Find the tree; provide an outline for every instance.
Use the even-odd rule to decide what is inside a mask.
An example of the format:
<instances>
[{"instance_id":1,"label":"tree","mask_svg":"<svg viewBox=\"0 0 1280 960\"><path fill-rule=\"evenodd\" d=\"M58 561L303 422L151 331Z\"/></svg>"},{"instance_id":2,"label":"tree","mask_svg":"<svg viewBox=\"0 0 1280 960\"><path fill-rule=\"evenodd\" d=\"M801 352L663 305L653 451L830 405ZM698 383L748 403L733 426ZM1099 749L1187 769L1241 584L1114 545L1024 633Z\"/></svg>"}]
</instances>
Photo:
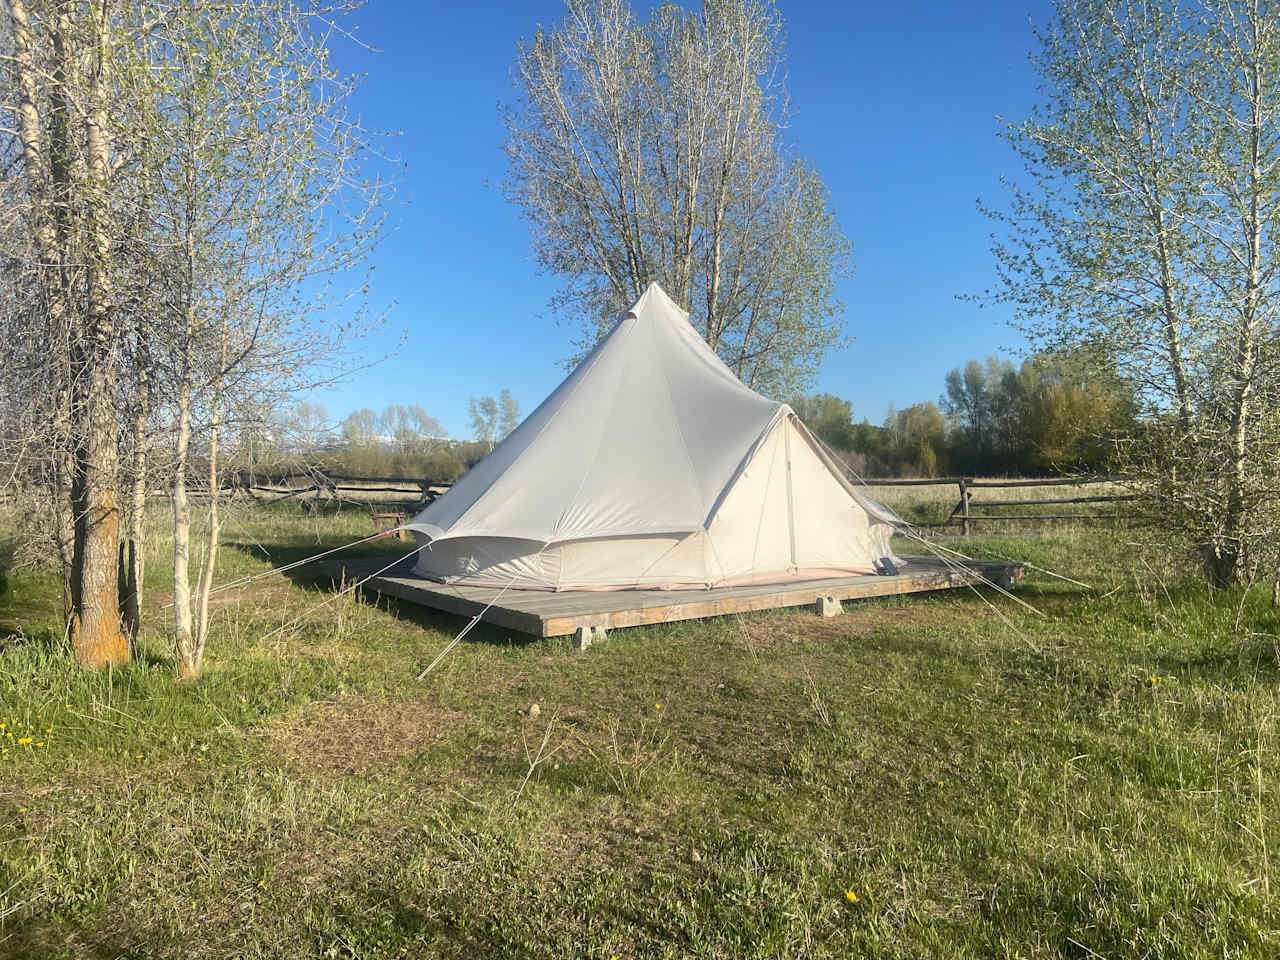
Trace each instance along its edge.
<instances>
[{"instance_id":1,"label":"tree","mask_svg":"<svg viewBox=\"0 0 1280 960\"><path fill-rule=\"evenodd\" d=\"M31 298L7 306L14 346L48 387L35 442L49 478L62 563L67 627L77 662L89 668L128 661L131 651L122 626L117 571L120 518L117 390L120 376L121 330L114 294L115 263L113 189L119 159L113 98L116 51L132 42L134 22L122 21L106 0L57 4L38 3L34 12L25 0L9 0L7 22L9 55L3 60L8 75L5 134L13 138L4 151L26 188L20 202L5 212L4 226L28 242L10 241L21 273L15 288Z\"/></svg>"},{"instance_id":2,"label":"tree","mask_svg":"<svg viewBox=\"0 0 1280 960\"><path fill-rule=\"evenodd\" d=\"M373 447L380 444L382 439L381 424L378 415L370 408L361 408L350 413L341 423L340 430L344 442L348 447L363 448Z\"/></svg>"},{"instance_id":3,"label":"tree","mask_svg":"<svg viewBox=\"0 0 1280 960\"><path fill-rule=\"evenodd\" d=\"M1017 417L1020 383L1011 362L992 356L985 361L971 360L962 367L954 368L946 374L942 409L951 421L953 456L957 467L969 473L1017 471Z\"/></svg>"},{"instance_id":4,"label":"tree","mask_svg":"<svg viewBox=\"0 0 1280 960\"><path fill-rule=\"evenodd\" d=\"M342 111L352 85L329 62L328 37L351 0L251 0L231 5L199 0L20 0L8 3L0 62L8 74L0 126L3 196L17 200L0 213L7 288L21 295L0 305L12 373L19 369L41 385L21 451L50 491L66 588L68 627L77 658L86 667L124 661L140 618L142 515L152 452L164 441L174 444L168 476L174 507L175 652L180 676L198 676L209 619L208 597L217 557L220 440L228 429L245 431L245 412L265 408L315 377L316 362L344 346L357 317L336 327L315 322L324 278L355 265L377 232L371 214L381 191L360 179L355 161L365 139ZM207 530L195 594L189 581L191 515L188 488L196 461L207 489ZM128 549L120 571L120 494L126 480L131 487Z\"/></svg>"},{"instance_id":5,"label":"tree","mask_svg":"<svg viewBox=\"0 0 1280 960\"><path fill-rule=\"evenodd\" d=\"M812 432L834 449L847 451L853 449L854 436L853 413L851 403L836 396L826 393L792 398L789 405Z\"/></svg>"},{"instance_id":6,"label":"tree","mask_svg":"<svg viewBox=\"0 0 1280 960\"><path fill-rule=\"evenodd\" d=\"M1212 583L1224 585L1248 581L1265 567L1274 568L1280 507L1280 440L1270 422L1280 391L1274 359L1280 299L1275 242L1280 220L1280 85L1271 82L1280 59L1280 6L1270 0L1126 3L1115 0L1059 0L1035 61L1048 99L1028 120L1009 126L1005 135L1024 162L1025 180L1012 188L1009 210L989 210L1002 228L994 248L1000 281L990 299L1014 304L1019 324L1040 343L1063 352L1095 350L1113 364L1143 406L1143 429L1129 446L1129 466L1159 505L1152 519L1194 546Z\"/></svg>"},{"instance_id":7,"label":"tree","mask_svg":"<svg viewBox=\"0 0 1280 960\"><path fill-rule=\"evenodd\" d=\"M497 432L499 439L505 439L519 424L521 419L519 407L514 397L509 390L504 388L501 392L498 401Z\"/></svg>"},{"instance_id":8,"label":"tree","mask_svg":"<svg viewBox=\"0 0 1280 960\"><path fill-rule=\"evenodd\" d=\"M499 438L499 414L498 405L492 396L477 397L469 397L469 411L475 440L486 445L487 449L491 450Z\"/></svg>"},{"instance_id":9,"label":"tree","mask_svg":"<svg viewBox=\"0 0 1280 960\"><path fill-rule=\"evenodd\" d=\"M300 453L307 457L313 457L330 436L330 418L327 408L322 404L302 400L294 406L288 424L289 429Z\"/></svg>"},{"instance_id":10,"label":"tree","mask_svg":"<svg viewBox=\"0 0 1280 960\"><path fill-rule=\"evenodd\" d=\"M506 110L509 199L521 209L532 229L535 257L543 267L564 279L564 288L555 303L583 318L587 347L655 280L686 309L706 340L746 384L774 396L793 393L811 378L825 352L840 341L842 305L834 298L834 282L848 266L850 249L834 218L826 188L810 165L789 153L780 137L787 120L780 17L769 0L707 0L694 12L666 3L640 24L625 0L568 0L563 22L520 43L514 71L519 100Z\"/></svg>"},{"instance_id":11,"label":"tree","mask_svg":"<svg viewBox=\"0 0 1280 960\"><path fill-rule=\"evenodd\" d=\"M934 403L917 403L900 411L890 410L885 421L884 430L888 448L886 452L896 473L932 476L938 474L945 442L945 422L941 412Z\"/></svg>"}]
</instances>

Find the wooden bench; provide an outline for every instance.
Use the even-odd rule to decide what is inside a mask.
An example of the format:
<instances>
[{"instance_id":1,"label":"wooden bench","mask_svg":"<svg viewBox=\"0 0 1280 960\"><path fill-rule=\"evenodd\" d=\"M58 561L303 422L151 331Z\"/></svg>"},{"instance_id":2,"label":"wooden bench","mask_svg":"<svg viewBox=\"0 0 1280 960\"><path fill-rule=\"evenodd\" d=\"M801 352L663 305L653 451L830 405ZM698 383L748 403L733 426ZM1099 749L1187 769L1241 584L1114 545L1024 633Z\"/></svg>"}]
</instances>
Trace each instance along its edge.
<instances>
[{"instance_id":1,"label":"wooden bench","mask_svg":"<svg viewBox=\"0 0 1280 960\"><path fill-rule=\"evenodd\" d=\"M406 519L406 514L398 512L372 513L374 529L375 534L382 534L382 536L374 536L374 540L395 535L401 542L407 541L406 530L396 528L401 528Z\"/></svg>"}]
</instances>

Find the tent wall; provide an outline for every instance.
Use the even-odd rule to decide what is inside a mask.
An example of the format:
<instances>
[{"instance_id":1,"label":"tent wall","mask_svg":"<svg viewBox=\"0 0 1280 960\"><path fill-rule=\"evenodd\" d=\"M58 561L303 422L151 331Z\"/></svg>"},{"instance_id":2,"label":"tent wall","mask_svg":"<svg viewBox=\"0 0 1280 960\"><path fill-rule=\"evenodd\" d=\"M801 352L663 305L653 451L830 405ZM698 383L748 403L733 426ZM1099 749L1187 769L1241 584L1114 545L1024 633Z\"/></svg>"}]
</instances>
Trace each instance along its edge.
<instances>
[{"instance_id":1,"label":"tent wall","mask_svg":"<svg viewBox=\"0 0 1280 960\"><path fill-rule=\"evenodd\" d=\"M544 545L534 540L478 536L437 539L419 553L416 572L445 582L547 589L691 589L872 573L879 558L888 556L892 527L877 520L827 464L811 437L792 414L778 420L735 478L706 526L691 533L586 538Z\"/></svg>"}]
</instances>

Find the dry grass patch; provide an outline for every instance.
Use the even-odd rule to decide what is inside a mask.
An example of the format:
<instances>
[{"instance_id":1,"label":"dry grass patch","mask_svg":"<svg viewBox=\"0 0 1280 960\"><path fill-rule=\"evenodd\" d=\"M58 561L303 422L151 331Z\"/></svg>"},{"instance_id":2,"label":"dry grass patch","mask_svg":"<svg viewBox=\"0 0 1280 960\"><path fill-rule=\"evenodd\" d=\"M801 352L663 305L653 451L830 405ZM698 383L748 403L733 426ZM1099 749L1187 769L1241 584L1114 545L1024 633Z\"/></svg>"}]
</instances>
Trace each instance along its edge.
<instances>
[{"instance_id":1,"label":"dry grass patch","mask_svg":"<svg viewBox=\"0 0 1280 960\"><path fill-rule=\"evenodd\" d=\"M360 773L416 754L440 742L463 721L464 715L425 700L391 701L322 701L310 705L299 714L272 724L264 731L268 747L290 760L312 769L341 774Z\"/></svg>"}]
</instances>

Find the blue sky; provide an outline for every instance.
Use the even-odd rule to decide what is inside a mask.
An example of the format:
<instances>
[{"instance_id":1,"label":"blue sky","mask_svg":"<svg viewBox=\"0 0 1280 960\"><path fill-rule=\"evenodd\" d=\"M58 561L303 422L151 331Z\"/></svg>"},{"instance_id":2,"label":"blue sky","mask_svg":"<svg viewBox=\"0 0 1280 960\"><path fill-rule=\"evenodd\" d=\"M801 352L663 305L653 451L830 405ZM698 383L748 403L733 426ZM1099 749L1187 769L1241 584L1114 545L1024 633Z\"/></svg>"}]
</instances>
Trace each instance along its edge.
<instances>
[{"instance_id":1,"label":"blue sky","mask_svg":"<svg viewBox=\"0 0 1280 960\"><path fill-rule=\"evenodd\" d=\"M851 399L856 417L881 423L889 407L938 398L946 371L968 359L1023 345L1003 311L958 301L956 295L984 290L993 280L988 221L976 210L976 200L1001 200L1000 177L1018 174L1015 158L997 135L999 116L1022 118L1035 100L1035 81L1026 59L1034 43L1027 17L1044 24L1049 6L1038 0L994 0L988 4L902 3L874 4L778 0L786 28L792 121L786 137L821 172L854 252L855 271L838 289L852 346L827 356L814 388ZM342 68L368 73L353 106L369 126L398 133L388 146L405 164L386 235L373 257L372 304L391 307L387 324L362 349L370 358L391 355L345 384L316 395L337 421L354 408L418 402L456 437L468 437L467 398L510 388L526 414L560 381L573 330L556 322L546 307L557 279L540 274L532 259L526 225L500 195L505 166L498 103L513 99L509 73L517 39L561 18L561 2L475 0L466 4L373 0L354 20L361 38L378 52L339 51Z\"/></svg>"}]
</instances>

